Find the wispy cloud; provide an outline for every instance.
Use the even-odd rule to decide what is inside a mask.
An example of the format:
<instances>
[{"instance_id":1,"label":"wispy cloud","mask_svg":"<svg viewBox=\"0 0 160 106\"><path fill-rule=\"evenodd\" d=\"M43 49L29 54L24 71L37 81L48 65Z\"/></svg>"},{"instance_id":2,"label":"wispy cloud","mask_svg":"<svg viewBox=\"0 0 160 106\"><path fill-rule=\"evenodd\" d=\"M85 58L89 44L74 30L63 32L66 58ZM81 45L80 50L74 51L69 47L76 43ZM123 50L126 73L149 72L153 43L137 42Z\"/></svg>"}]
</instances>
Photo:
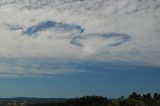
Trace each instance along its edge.
<instances>
[{"instance_id":1,"label":"wispy cloud","mask_svg":"<svg viewBox=\"0 0 160 106\"><path fill-rule=\"evenodd\" d=\"M83 72L88 71L84 69L79 67L79 64L81 64L81 61L72 60L56 59L37 58L29 58L25 59L19 58L0 58L0 75L4 76L5 75L15 76L15 75L20 77L23 76L32 76L34 77L38 75L39 76L53 76L68 73L81 72L79 73Z\"/></svg>"},{"instance_id":2,"label":"wispy cloud","mask_svg":"<svg viewBox=\"0 0 160 106\"><path fill-rule=\"evenodd\" d=\"M63 59L57 58L59 59L53 58L48 59L46 58L28 58L24 59L20 58L0 58L0 77L14 78L17 77L51 77L70 73L79 73L83 74L90 73L95 73L98 71L101 73L111 71L128 71L132 70L141 71L141 69L143 70L144 68L148 70L151 68L152 69L158 70L159 68L159 66L155 67L149 65L143 64L134 64L130 62L112 61L101 61L94 59L73 59L61 58ZM138 69L140 70L135 70Z\"/></svg>"}]
</instances>

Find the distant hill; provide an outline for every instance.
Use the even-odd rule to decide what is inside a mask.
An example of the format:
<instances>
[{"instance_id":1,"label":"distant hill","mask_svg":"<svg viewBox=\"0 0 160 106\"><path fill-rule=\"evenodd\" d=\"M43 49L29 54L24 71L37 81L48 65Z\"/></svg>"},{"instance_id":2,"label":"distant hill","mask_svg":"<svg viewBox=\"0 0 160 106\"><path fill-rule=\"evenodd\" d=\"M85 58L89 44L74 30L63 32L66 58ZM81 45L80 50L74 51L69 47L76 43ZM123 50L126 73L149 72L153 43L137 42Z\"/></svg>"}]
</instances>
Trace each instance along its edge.
<instances>
[{"instance_id":1,"label":"distant hill","mask_svg":"<svg viewBox=\"0 0 160 106\"><path fill-rule=\"evenodd\" d=\"M18 97L14 98L0 98L0 106L10 106L8 105L12 106L16 106L15 105L21 106L22 103L24 105L29 104L40 104L45 103L43 104L50 103L59 103L64 102L68 99L60 98L36 98L22 97Z\"/></svg>"}]
</instances>

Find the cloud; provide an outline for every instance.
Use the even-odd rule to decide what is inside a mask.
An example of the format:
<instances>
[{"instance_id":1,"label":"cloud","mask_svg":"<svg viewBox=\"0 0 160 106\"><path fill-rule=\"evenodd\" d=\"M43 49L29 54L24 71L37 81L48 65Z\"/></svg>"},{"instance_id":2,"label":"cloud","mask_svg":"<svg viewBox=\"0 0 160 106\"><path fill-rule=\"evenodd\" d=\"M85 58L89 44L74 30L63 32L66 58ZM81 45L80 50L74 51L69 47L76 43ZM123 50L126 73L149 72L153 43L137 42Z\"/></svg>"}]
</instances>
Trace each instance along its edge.
<instances>
[{"instance_id":1,"label":"cloud","mask_svg":"<svg viewBox=\"0 0 160 106\"><path fill-rule=\"evenodd\" d=\"M62 58L62 60L77 59L77 61L83 60L87 60L92 59L96 61L111 62L116 62L118 61L136 64L142 64L154 66L160 66L160 46L159 48L160 42L160 23L159 21L160 17L159 13L160 9L160 0L140 0L135 0L89 0L23 0L0 0L0 15L1 13L0 22L0 58L15 58L12 60L20 59L41 58L45 59L46 58L57 59ZM39 65L35 67L33 62L27 67L27 60L22 70L26 71L20 71L20 67L14 67L8 60L7 62L1 61L1 74L3 73L7 74L7 72L12 73L23 73L21 74L30 73L26 70L30 70L31 74L33 74L34 70L38 69ZM55 71L59 70L61 65L58 65L59 69L53 67L47 66L51 68L44 67L40 72L36 71L35 74L39 75L39 73L61 73L61 71ZM69 69L73 70L80 67L73 68L67 68L69 73ZM58 63L64 66L68 62L62 63ZM11 72L11 66L15 71ZM53 62L55 67L57 64ZM41 71L46 69L46 72ZM15 66L20 66L16 64L15 64ZM47 63L48 60L44 61ZM32 67L32 69L27 68Z\"/></svg>"}]
</instances>

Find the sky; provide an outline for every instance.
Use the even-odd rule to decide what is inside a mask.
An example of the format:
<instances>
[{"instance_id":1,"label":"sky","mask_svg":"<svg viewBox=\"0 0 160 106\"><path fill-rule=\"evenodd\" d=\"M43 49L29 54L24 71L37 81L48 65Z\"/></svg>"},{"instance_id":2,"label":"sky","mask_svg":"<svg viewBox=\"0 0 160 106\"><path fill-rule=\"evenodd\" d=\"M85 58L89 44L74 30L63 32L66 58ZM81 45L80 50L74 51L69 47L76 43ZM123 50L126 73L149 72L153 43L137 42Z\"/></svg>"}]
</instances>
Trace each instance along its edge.
<instances>
[{"instance_id":1,"label":"sky","mask_svg":"<svg viewBox=\"0 0 160 106\"><path fill-rule=\"evenodd\" d=\"M158 84L160 77L160 21L159 23L160 15L160 0L1 0L0 3L0 81L0 97L48 97L65 98L89 95L99 95L111 97L119 97L123 95L126 96L135 91L139 93L156 92L160 92L160 84Z\"/></svg>"}]
</instances>

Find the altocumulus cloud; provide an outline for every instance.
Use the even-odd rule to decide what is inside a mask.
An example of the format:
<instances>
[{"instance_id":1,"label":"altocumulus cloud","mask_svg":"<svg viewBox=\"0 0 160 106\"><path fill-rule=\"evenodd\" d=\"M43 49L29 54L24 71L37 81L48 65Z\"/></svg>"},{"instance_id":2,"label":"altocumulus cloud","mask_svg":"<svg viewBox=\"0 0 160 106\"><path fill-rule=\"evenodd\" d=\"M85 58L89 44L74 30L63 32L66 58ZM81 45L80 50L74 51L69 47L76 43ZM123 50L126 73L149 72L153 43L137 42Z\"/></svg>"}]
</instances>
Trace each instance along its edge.
<instances>
[{"instance_id":1,"label":"altocumulus cloud","mask_svg":"<svg viewBox=\"0 0 160 106\"><path fill-rule=\"evenodd\" d=\"M159 13L160 9L160 0L117 0L47 0L0 0L0 15L1 13L0 22L0 61L1 75L20 75L18 76L54 75L73 72L82 72L90 70L86 65L79 63L89 60L93 60L99 63L118 62L116 61L153 66L160 66L160 35L160 23L159 21L160 17Z\"/></svg>"}]
</instances>

